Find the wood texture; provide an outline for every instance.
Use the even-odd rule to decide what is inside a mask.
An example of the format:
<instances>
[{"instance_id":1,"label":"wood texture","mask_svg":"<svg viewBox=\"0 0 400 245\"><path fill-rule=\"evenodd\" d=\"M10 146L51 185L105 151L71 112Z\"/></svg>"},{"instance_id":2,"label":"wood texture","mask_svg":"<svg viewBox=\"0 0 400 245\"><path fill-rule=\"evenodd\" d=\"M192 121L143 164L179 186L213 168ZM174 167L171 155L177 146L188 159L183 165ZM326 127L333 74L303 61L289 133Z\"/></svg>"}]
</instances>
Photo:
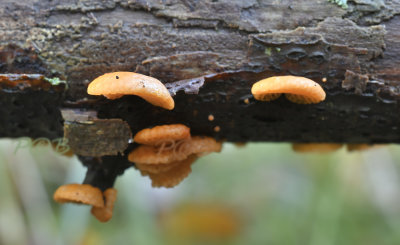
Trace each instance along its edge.
<instances>
[{"instance_id":1,"label":"wood texture","mask_svg":"<svg viewBox=\"0 0 400 245\"><path fill-rule=\"evenodd\" d=\"M263 141L310 142L400 143L399 125L400 121L398 102L400 97L400 0L375 1L363 0L348 1L348 8L344 9L326 0L273 1L269 0L211 0L207 1L185 0L62 0L44 1L22 0L18 2L3 0L0 4L0 73L37 73L66 80L69 85L63 94L24 89L17 91L3 88L0 92L0 137L62 137L62 120L59 108L68 108L97 111L100 119L120 118L128 123L133 134L143 128L170 123L183 123L191 128L192 135L206 135L233 142ZM127 96L113 101L86 95L86 87L89 82L104 72L121 71L134 71L155 77L163 82L174 96L176 107L172 112L157 108L134 96ZM327 99L318 105L296 105L282 98L270 103L254 101L250 92L252 84L265 77L288 74L307 77L321 84L327 94ZM209 115L215 116L213 121L208 120ZM28 122L35 122L33 127Z\"/></svg>"}]
</instances>

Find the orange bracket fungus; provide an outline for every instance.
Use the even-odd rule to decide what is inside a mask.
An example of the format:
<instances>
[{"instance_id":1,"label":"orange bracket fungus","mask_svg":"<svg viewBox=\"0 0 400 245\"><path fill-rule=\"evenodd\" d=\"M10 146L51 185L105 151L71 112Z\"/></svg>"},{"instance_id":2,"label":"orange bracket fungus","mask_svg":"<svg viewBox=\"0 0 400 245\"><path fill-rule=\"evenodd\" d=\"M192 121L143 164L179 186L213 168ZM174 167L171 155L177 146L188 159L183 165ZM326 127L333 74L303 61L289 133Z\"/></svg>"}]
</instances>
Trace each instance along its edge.
<instances>
[{"instance_id":1,"label":"orange bracket fungus","mask_svg":"<svg viewBox=\"0 0 400 245\"><path fill-rule=\"evenodd\" d=\"M135 166L140 170L142 175L151 177L153 187L172 187L180 183L186 177L191 173L191 164L200 156L212 152L217 152L221 150L221 143L210 137L190 136L190 128L182 124L160 125L150 129L144 129L137 133L134 138L134 142L143 144L138 147L129 154L128 160L135 163Z\"/></svg>"},{"instance_id":2,"label":"orange bracket fungus","mask_svg":"<svg viewBox=\"0 0 400 245\"><path fill-rule=\"evenodd\" d=\"M294 76L277 76L264 79L253 84L251 91L255 99L262 101L271 101L277 99L283 92L287 99L295 103L302 104L311 104L318 103L324 100L326 96L325 92L319 84L307 78Z\"/></svg>"},{"instance_id":3,"label":"orange bracket fungus","mask_svg":"<svg viewBox=\"0 0 400 245\"><path fill-rule=\"evenodd\" d=\"M215 141L215 139L209 137L193 136L176 147L176 148L165 150L161 152L154 146L144 145L140 146L130 153L128 157L129 161L134 162L136 167L140 170L143 176L148 176L152 181L152 187L165 187L170 188L177 185L191 173L191 164L193 164L198 157L213 152L219 152L221 149L221 143Z\"/></svg>"},{"instance_id":4,"label":"orange bracket fungus","mask_svg":"<svg viewBox=\"0 0 400 245\"><path fill-rule=\"evenodd\" d=\"M158 148L154 146L150 146L144 145L138 147L129 154L128 159L129 161L141 164L169 164L176 161L181 161L185 159L190 155L195 154L201 156L213 152L218 152L222 149L222 144L211 137L193 136L188 140L176 147L172 149L168 149L160 152Z\"/></svg>"},{"instance_id":5,"label":"orange bracket fungus","mask_svg":"<svg viewBox=\"0 0 400 245\"><path fill-rule=\"evenodd\" d=\"M116 99L126 95L137 95L153 105L161 107L170 110L174 109L174 101L164 84L155 78L132 72L115 72L111 73L107 73L97 78L90 83L87 89L87 93L91 95L103 95L109 99Z\"/></svg>"},{"instance_id":6,"label":"orange bracket fungus","mask_svg":"<svg viewBox=\"0 0 400 245\"><path fill-rule=\"evenodd\" d=\"M190 138L190 128L182 124L173 124L169 125L156 126L151 128L144 129L138 132L134 137L134 142L141 144L159 146L166 142L170 142L172 143L180 140L184 140Z\"/></svg>"},{"instance_id":7,"label":"orange bracket fungus","mask_svg":"<svg viewBox=\"0 0 400 245\"><path fill-rule=\"evenodd\" d=\"M92 215L94 215L98 220L102 222L106 222L112 218L114 205L115 202L117 197L117 190L113 188L109 188L103 192L105 202L104 207L97 207L93 206L91 210Z\"/></svg>"},{"instance_id":8,"label":"orange bracket fungus","mask_svg":"<svg viewBox=\"0 0 400 245\"><path fill-rule=\"evenodd\" d=\"M54 193L53 198L56 202L63 203L74 203L91 205L95 207L104 208L104 202L102 193L100 189L91 185L87 184L66 184L68 185L63 185L58 188Z\"/></svg>"}]
</instances>

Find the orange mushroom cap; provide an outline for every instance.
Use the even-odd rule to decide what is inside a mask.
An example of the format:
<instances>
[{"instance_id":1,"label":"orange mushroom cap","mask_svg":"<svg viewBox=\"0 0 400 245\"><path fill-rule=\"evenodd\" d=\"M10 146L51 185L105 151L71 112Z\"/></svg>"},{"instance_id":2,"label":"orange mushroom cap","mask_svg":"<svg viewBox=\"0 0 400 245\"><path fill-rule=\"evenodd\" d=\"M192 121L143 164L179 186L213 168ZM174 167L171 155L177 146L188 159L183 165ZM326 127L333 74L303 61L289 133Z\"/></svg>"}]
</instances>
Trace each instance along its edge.
<instances>
[{"instance_id":1,"label":"orange mushroom cap","mask_svg":"<svg viewBox=\"0 0 400 245\"><path fill-rule=\"evenodd\" d=\"M339 149L342 147L342 144L330 143L293 143L292 146L293 151L297 152L308 153L313 153L311 152L318 153L327 153L338 150Z\"/></svg>"},{"instance_id":2,"label":"orange mushroom cap","mask_svg":"<svg viewBox=\"0 0 400 245\"><path fill-rule=\"evenodd\" d=\"M114 205L115 202L117 197L117 190L113 188L109 188L104 191L103 196L104 194L105 203L104 207L100 208L101 207L92 207L91 212L96 218L97 219L102 222L106 222L112 218Z\"/></svg>"},{"instance_id":3,"label":"orange mushroom cap","mask_svg":"<svg viewBox=\"0 0 400 245\"><path fill-rule=\"evenodd\" d=\"M136 95L142 98L152 104L166 109L171 110L174 108L174 101L166 87L160 81L155 78L132 72L115 72L111 73L107 73L98 77L90 83L87 89L87 93L91 95L103 95L109 99L116 99L126 95Z\"/></svg>"},{"instance_id":4,"label":"orange mushroom cap","mask_svg":"<svg viewBox=\"0 0 400 245\"><path fill-rule=\"evenodd\" d=\"M326 96L325 92L319 84L307 78L294 76L274 76L257 82L253 85L251 91L255 99L263 101L269 101L277 99L283 92L287 98L287 99L295 103L303 104L307 104L318 103L324 100Z\"/></svg>"},{"instance_id":5,"label":"orange mushroom cap","mask_svg":"<svg viewBox=\"0 0 400 245\"><path fill-rule=\"evenodd\" d=\"M56 202L63 203L69 202L72 203L84 204L91 205L95 207L100 207L100 208L104 207L104 202L102 193L100 189L92 186L88 184L66 184L68 185L63 185L58 188L54 193L53 198Z\"/></svg>"},{"instance_id":6,"label":"orange mushroom cap","mask_svg":"<svg viewBox=\"0 0 400 245\"><path fill-rule=\"evenodd\" d=\"M164 141L175 141L190 138L190 128L182 124L173 124L169 125L156 126L152 128L147 128L140 131L134 136L134 142L147 145L157 145Z\"/></svg>"}]
</instances>

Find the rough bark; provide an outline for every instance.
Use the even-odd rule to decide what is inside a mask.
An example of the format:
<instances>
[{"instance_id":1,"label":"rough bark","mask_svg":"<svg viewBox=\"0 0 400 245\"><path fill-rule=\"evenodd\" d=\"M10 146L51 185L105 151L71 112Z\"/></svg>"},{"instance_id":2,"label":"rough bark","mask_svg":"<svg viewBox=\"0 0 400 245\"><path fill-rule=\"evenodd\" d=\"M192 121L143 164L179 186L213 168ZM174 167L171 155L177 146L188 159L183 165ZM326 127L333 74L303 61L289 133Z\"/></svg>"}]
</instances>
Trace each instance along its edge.
<instances>
[{"instance_id":1,"label":"rough bark","mask_svg":"<svg viewBox=\"0 0 400 245\"><path fill-rule=\"evenodd\" d=\"M197 1L193 0L121 0L34 1L26 0L17 2L4 0L0 2L0 73L39 73L49 77L59 77L67 81L68 87L61 93L31 88L3 88L0 92L0 137L62 137L64 125L59 108L70 108L97 111L99 119L120 118L128 122L133 134L142 128L169 123L183 123L191 127L192 135L207 135L233 142L259 141L400 143L399 125L400 121L398 102L400 95L400 0L354 0L348 2L348 10L324 0L279 1L265 0L242 1L224 0ZM113 101L86 95L86 86L92 79L106 72L119 70L134 71L155 77L164 82L174 96L176 107L172 112L159 109L134 96L127 96ZM308 77L321 84L327 93L327 99L318 105L298 105L281 98L271 103L255 102L250 93L251 84L268 76L288 74ZM211 113L216 120L207 120Z\"/></svg>"}]
</instances>

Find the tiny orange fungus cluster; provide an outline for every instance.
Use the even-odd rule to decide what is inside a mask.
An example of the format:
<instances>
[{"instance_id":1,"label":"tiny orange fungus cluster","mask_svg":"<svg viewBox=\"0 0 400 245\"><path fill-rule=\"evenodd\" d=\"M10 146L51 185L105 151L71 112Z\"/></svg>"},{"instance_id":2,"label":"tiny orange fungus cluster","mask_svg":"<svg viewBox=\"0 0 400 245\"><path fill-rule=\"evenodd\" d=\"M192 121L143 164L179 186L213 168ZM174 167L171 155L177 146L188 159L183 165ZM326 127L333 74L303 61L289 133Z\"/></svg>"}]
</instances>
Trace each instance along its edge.
<instances>
[{"instance_id":1,"label":"tiny orange fungus cluster","mask_svg":"<svg viewBox=\"0 0 400 245\"><path fill-rule=\"evenodd\" d=\"M219 152L221 149L221 143L210 137L190 136L190 130L187 126L180 124L169 125L157 126L150 129L144 129L138 132L134 138L134 142L142 144L131 152L128 157L129 161L134 162L136 167L141 171L142 175L149 176L152 181L152 186L157 187L172 187L178 184L191 173L191 165L199 156L213 152Z\"/></svg>"},{"instance_id":2,"label":"tiny orange fungus cluster","mask_svg":"<svg viewBox=\"0 0 400 245\"><path fill-rule=\"evenodd\" d=\"M177 185L191 173L191 166L199 157L209 153L221 151L222 143L210 137L200 136L191 136L190 128L182 124L170 124L143 129L134 136L133 142L139 144L128 156L128 160L134 163L143 176L147 176L151 179L153 187L173 187ZM103 95L109 99L117 99L125 95L136 95L156 106L171 110L175 107L175 103L166 87L158 79L132 72L115 72L104 74L90 83L87 89L89 95ZM295 103L304 104L319 103L325 99L325 92L319 84L307 78L292 76L278 76L261 80L253 85L251 91L256 100L271 101L285 94L286 98ZM112 218L114 203L117 197L117 189L109 188L103 192L99 188L86 184L67 184L58 188L54 194L54 200L61 203L73 203L84 204L92 206L91 212L100 222L105 222ZM293 150L300 152L329 152L340 148L342 144L293 144ZM216 118L210 113L207 119L211 122ZM220 126L215 126L213 131L217 132L221 130ZM244 104L250 104L249 99L244 99Z\"/></svg>"}]
</instances>

